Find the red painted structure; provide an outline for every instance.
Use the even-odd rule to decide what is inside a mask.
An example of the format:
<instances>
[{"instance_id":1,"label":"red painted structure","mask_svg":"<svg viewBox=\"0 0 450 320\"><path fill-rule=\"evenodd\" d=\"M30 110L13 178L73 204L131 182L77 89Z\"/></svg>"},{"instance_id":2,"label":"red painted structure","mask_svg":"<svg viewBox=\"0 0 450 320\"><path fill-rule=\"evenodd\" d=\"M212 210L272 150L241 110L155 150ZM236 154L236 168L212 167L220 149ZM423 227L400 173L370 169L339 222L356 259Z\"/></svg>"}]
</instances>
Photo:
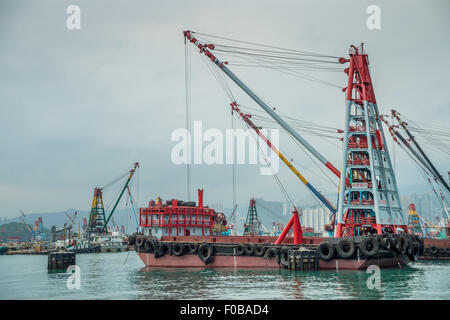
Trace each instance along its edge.
<instances>
[{"instance_id":1,"label":"red painted structure","mask_svg":"<svg viewBox=\"0 0 450 320\"><path fill-rule=\"evenodd\" d=\"M203 189L198 189L198 195L199 203L197 207L185 206L178 206L178 201L173 198L171 205L163 205L160 201L150 202L150 206L146 208L140 208L139 226L144 228L149 227L155 227L168 228L168 236L179 236L179 229L183 227L184 235L188 234L191 227L201 228L203 236L206 230L210 231L207 235L212 235L212 230L215 225L217 214L214 210L207 207L203 207ZM172 228L176 228L176 234L172 234Z\"/></svg>"},{"instance_id":2,"label":"red painted structure","mask_svg":"<svg viewBox=\"0 0 450 320\"><path fill-rule=\"evenodd\" d=\"M363 46L358 48L351 46L350 59L340 58L338 62L343 63L349 62L349 67L344 70L348 75L348 83L345 89L347 102L346 119L348 126L345 132L344 145L344 165L342 170L336 230L335 237L353 236L375 232L381 234L386 230L395 233L398 227L408 234L408 228L401 217L402 212L396 184L384 139L374 91L368 65L368 56L363 51Z\"/></svg>"},{"instance_id":3,"label":"red painted structure","mask_svg":"<svg viewBox=\"0 0 450 320\"><path fill-rule=\"evenodd\" d=\"M281 244L288 233L290 230L292 226L293 228L294 244L302 244L303 242L303 235L298 213L297 209L294 206L294 211L292 212L292 216L288 223L276 241L275 244Z\"/></svg>"},{"instance_id":4,"label":"red painted structure","mask_svg":"<svg viewBox=\"0 0 450 320\"><path fill-rule=\"evenodd\" d=\"M281 268L275 259L266 259L254 256L215 256L213 260L210 264L206 265L199 259L197 255L185 255L181 256L167 255L157 258L151 253L138 252L139 257L148 268L226 268L277 269ZM333 259L329 261L319 260L319 270L365 270L369 266L375 264L383 268L389 268L407 265L409 260L406 256L402 255L397 257L389 257L369 259Z\"/></svg>"}]
</instances>

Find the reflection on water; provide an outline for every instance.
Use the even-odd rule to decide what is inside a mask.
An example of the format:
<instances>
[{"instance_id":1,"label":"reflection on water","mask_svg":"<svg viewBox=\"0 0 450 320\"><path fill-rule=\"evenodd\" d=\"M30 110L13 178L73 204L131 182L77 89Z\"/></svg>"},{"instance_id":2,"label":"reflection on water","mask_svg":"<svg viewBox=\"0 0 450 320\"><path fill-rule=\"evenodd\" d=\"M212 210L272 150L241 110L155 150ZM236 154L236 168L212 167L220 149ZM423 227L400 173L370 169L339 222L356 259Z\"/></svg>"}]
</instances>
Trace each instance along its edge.
<instances>
[{"instance_id":1,"label":"reflection on water","mask_svg":"<svg viewBox=\"0 0 450 320\"><path fill-rule=\"evenodd\" d=\"M450 282L448 276L450 269L450 261L435 262L429 261L419 262L401 269L381 269L381 289L369 290L366 283L371 274L361 271L293 271L277 269L266 270L202 269L146 268L134 253L113 253L77 254L77 262L81 271L81 290L70 290L65 286L69 275L65 273L47 273L47 256L0 256L0 299L450 299Z\"/></svg>"}]
</instances>

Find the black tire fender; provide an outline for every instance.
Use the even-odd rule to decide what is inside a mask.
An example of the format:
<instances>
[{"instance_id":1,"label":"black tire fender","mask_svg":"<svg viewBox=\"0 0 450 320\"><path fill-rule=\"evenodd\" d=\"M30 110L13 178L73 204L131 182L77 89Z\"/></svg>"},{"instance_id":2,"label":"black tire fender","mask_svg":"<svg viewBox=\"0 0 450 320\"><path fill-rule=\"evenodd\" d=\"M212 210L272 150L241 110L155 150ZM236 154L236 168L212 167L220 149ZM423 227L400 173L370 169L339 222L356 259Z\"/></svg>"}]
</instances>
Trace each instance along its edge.
<instances>
[{"instance_id":1,"label":"black tire fender","mask_svg":"<svg viewBox=\"0 0 450 320\"><path fill-rule=\"evenodd\" d=\"M285 268L288 268L289 264L289 256L288 251L289 253L289 248L286 246L285 246L281 248L280 253L280 260L279 264Z\"/></svg>"},{"instance_id":2,"label":"black tire fender","mask_svg":"<svg viewBox=\"0 0 450 320\"><path fill-rule=\"evenodd\" d=\"M400 238L396 237L392 239L394 245L394 249L397 253L401 253L402 251L402 243Z\"/></svg>"},{"instance_id":3,"label":"black tire fender","mask_svg":"<svg viewBox=\"0 0 450 320\"><path fill-rule=\"evenodd\" d=\"M138 247L143 248L144 248L146 238L145 240L145 237L139 237L136 239L136 243Z\"/></svg>"},{"instance_id":4,"label":"black tire fender","mask_svg":"<svg viewBox=\"0 0 450 320\"><path fill-rule=\"evenodd\" d=\"M379 250L379 245L377 239L376 239L372 237L367 237L362 240L359 245L359 248L362 254L368 257L369 257L373 256L377 254Z\"/></svg>"},{"instance_id":5,"label":"black tire fender","mask_svg":"<svg viewBox=\"0 0 450 320\"><path fill-rule=\"evenodd\" d=\"M380 244L382 249L389 251L391 251L392 250L394 246L389 237L384 237L380 239Z\"/></svg>"},{"instance_id":6,"label":"black tire fender","mask_svg":"<svg viewBox=\"0 0 450 320\"><path fill-rule=\"evenodd\" d=\"M261 257L264 256L265 252L265 250L264 246L260 245L256 245L258 246L255 246L254 251L255 256Z\"/></svg>"},{"instance_id":7,"label":"black tire fender","mask_svg":"<svg viewBox=\"0 0 450 320\"><path fill-rule=\"evenodd\" d=\"M274 257L277 263L280 264L280 253L278 249L274 247L272 247L267 249L264 255L264 259L269 259L273 257Z\"/></svg>"},{"instance_id":8,"label":"black tire fender","mask_svg":"<svg viewBox=\"0 0 450 320\"><path fill-rule=\"evenodd\" d=\"M214 258L213 253L213 247L206 243L202 243L198 248L197 253L201 261L206 265L212 262L213 258Z\"/></svg>"},{"instance_id":9,"label":"black tire fender","mask_svg":"<svg viewBox=\"0 0 450 320\"><path fill-rule=\"evenodd\" d=\"M244 254L245 252L245 248L244 244L238 244L235 249L236 255L240 255L239 256Z\"/></svg>"},{"instance_id":10,"label":"black tire fender","mask_svg":"<svg viewBox=\"0 0 450 320\"><path fill-rule=\"evenodd\" d=\"M410 253L410 243L407 237L406 236L402 236L401 238L402 246L402 254L406 254L406 255Z\"/></svg>"},{"instance_id":11,"label":"black tire fender","mask_svg":"<svg viewBox=\"0 0 450 320\"><path fill-rule=\"evenodd\" d=\"M185 245L185 250L187 253L191 253L193 254L197 253L198 245L195 243L188 243L186 244Z\"/></svg>"},{"instance_id":12,"label":"black tire fender","mask_svg":"<svg viewBox=\"0 0 450 320\"><path fill-rule=\"evenodd\" d=\"M345 259L347 259L351 258L354 254L356 250L354 241L350 239L341 239L336 246L336 250L339 257Z\"/></svg>"},{"instance_id":13,"label":"black tire fender","mask_svg":"<svg viewBox=\"0 0 450 320\"><path fill-rule=\"evenodd\" d=\"M411 256L413 255L413 241L409 240L406 240L407 246L406 253Z\"/></svg>"},{"instance_id":14,"label":"black tire fender","mask_svg":"<svg viewBox=\"0 0 450 320\"><path fill-rule=\"evenodd\" d=\"M172 251L175 256L182 256L184 253L184 244L180 243L174 243L172 247Z\"/></svg>"},{"instance_id":15,"label":"black tire fender","mask_svg":"<svg viewBox=\"0 0 450 320\"><path fill-rule=\"evenodd\" d=\"M322 242L317 249L317 253L320 259L327 261L331 260L334 257L335 253L335 249L332 243L326 242Z\"/></svg>"},{"instance_id":16,"label":"black tire fender","mask_svg":"<svg viewBox=\"0 0 450 320\"><path fill-rule=\"evenodd\" d=\"M155 251L155 245L153 241L146 240L144 246L145 252L150 253L154 253Z\"/></svg>"},{"instance_id":17,"label":"black tire fender","mask_svg":"<svg viewBox=\"0 0 450 320\"><path fill-rule=\"evenodd\" d=\"M172 254L172 245L171 247L170 243L165 242L161 242L157 251L159 257L164 256L166 253L170 255Z\"/></svg>"},{"instance_id":18,"label":"black tire fender","mask_svg":"<svg viewBox=\"0 0 450 320\"><path fill-rule=\"evenodd\" d=\"M430 253L435 254L438 252L438 248L434 246L431 246L430 249Z\"/></svg>"},{"instance_id":19,"label":"black tire fender","mask_svg":"<svg viewBox=\"0 0 450 320\"><path fill-rule=\"evenodd\" d=\"M245 254L250 256L254 254L254 245L250 243L246 243L248 244L245 244L244 248Z\"/></svg>"}]
</instances>

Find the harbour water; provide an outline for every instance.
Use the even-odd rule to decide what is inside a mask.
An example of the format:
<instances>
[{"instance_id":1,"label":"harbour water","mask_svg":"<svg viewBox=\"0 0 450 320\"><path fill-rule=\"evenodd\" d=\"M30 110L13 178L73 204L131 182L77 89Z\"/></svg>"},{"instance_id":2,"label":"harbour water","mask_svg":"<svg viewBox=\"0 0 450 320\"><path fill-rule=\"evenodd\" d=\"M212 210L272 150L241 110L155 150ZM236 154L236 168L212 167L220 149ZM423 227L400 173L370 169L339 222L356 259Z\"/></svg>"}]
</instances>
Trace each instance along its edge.
<instances>
[{"instance_id":1,"label":"harbour water","mask_svg":"<svg viewBox=\"0 0 450 320\"><path fill-rule=\"evenodd\" d=\"M47 272L47 255L28 255L0 256L0 300L15 299L123 299L127 300L144 299L363 299L433 299L446 300L450 299L450 261L420 261L402 269L381 269L380 288L369 289L367 283L371 274L364 271L326 271L296 272L285 270L217 270L209 269L195 270L172 269L156 270L146 268L134 252L122 252L120 253L104 253L78 254L76 258L80 273L80 289L69 289L67 285L69 274Z\"/></svg>"}]
</instances>

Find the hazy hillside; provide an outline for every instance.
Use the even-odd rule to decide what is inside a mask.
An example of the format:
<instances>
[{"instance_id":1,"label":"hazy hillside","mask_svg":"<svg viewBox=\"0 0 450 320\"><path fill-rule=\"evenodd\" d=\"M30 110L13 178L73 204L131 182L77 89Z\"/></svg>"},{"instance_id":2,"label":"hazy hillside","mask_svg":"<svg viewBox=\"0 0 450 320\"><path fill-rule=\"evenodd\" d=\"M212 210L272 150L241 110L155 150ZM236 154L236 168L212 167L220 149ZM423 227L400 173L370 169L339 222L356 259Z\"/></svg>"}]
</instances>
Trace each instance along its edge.
<instances>
[{"instance_id":1,"label":"hazy hillside","mask_svg":"<svg viewBox=\"0 0 450 320\"><path fill-rule=\"evenodd\" d=\"M66 213L73 217L75 212L77 212L75 220L74 230L78 230L78 224L83 225L83 218L89 219L89 212L87 211L79 210L71 208L61 212L45 213L31 213L26 215L25 218L26 223L32 228L34 222L40 217L42 216L44 228L50 229L53 224L58 228L62 227L66 224L72 224L66 214ZM136 227L136 221L133 213L131 209L117 209L108 225L114 226L112 225L124 226L127 232L131 233L135 231ZM19 216L12 219L8 219L7 222L15 222L21 225L26 229L22 222L20 221ZM106 214L108 216L109 212L108 210Z\"/></svg>"},{"instance_id":2,"label":"hazy hillside","mask_svg":"<svg viewBox=\"0 0 450 320\"><path fill-rule=\"evenodd\" d=\"M78 230L78 224L83 225L83 218L89 219L89 213L88 211L71 208L66 210L58 212L29 213L25 217L26 223L32 227L38 218L42 216L44 228L49 230L53 224L58 228L62 227L66 224L72 224L66 214L69 214L72 218L77 211L74 228L74 232ZM123 209L117 209L108 225L113 228L116 225L120 227L123 225L127 233L132 233L136 231L137 226L136 219L131 208L125 208ZM257 207L258 217L267 228L271 230L273 222L277 221L286 224L290 217L290 213L287 215L283 215L283 212L275 212L271 210L266 210L258 204ZM243 231L243 227L248 209L248 202L247 204L238 206L233 219L235 225L235 229L239 232ZM304 198L306 199L296 201L296 205L300 208L313 207L317 206L317 202L312 199ZM7 222L15 222L26 230L18 215L16 218L8 219ZM232 211L232 208L224 208L223 211L228 219ZM332 195L328 195L329 199L333 202L334 200ZM109 210L105 213L108 217ZM30 234L28 238L32 236Z\"/></svg>"},{"instance_id":3,"label":"hazy hillside","mask_svg":"<svg viewBox=\"0 0 450 320\"><path fill-rule=\"evenodd\" d=\"M12 222L7 224L0 226L0 241L6 241L8 237L19 236L21 241L27 241L31 239L32 234L28 231L26 227L23 223ZM32 226L30 226L31 230Z\"/></svg>"}]
</instances>

